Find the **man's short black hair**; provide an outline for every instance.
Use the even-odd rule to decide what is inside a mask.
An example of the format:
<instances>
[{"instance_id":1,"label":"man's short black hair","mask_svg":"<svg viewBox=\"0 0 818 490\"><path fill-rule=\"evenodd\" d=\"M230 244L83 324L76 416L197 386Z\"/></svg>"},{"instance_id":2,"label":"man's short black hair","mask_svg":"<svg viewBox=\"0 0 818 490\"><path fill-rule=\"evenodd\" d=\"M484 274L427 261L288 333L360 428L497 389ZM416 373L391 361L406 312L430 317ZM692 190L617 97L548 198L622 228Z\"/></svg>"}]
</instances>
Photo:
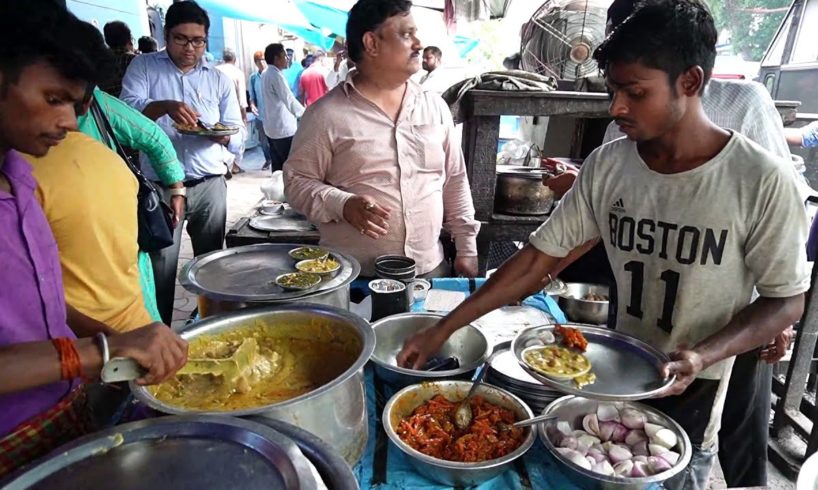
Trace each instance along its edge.
<instances>
[{"instance_id":1,"label":"man's short black hair","mask_svg":"<svg viewBox=\"0 0 818 490\"><path fill-rule=\"evenodd\" d=\"M442 57L442 52L439 47L433 46L428 46L423 49L424 54L428 52L432 53L436 58L441 59Z\"/></svg>"},{"instance_id":2,"label":"man's short black hair","mask_svg":"<svg viewBox=\"0 0 818 490\"><path fill-rule=\"evenodd\" d=\"M158 47L157 41L153 37L147 36L143 36L138 39L138 50L143 53L147 53L156 52Z\"/></svg>"},{"instance_id":3,"label":"man's short black hair","mask_svg":"<svg viewBox=\"0 0 818 490\"><path fill-rule=\"evenodd\" d=\"M112 49L122 49L132 42L132 34L127 24L121 21L113 21L106 23L103 29L104 37L106 44Z\"/></svg>"},{"instance_id":4,"label":"man's short black hair","mask_svg":"<svg viewBox=\"0 0 818 490\"><path fill-rule=\"evenodd\" d=\"M181 24L190 23L198 24L204 26L206 35L209 32L210 22L207 12L192 0L185 1L174 3L169 7L165 16L165 31L168 32L175 27Z\"/></svg>"},{"instance_id":5,"label":"man's short black hair","mask_svg":"<svg viewBox=\"0 0 818 490\"><path fill-rule=\"evenodd\" d=\"M614 0L607 10L607 22L614 28L621 24L626 18L632 14L639 0Z\"/></svg>"},{"instance_id":6,"label":"man's short black hair","mask_svg":"<svg viewBox=\"0 0 818 490\"><path fill-rule=\"evenodd\" d=\"M360 62L363 58L364 49L363 44L363 35L374 30L389 18L398 15L409 15L413 3L409 0L360 0L350 9L346 30L348 56L354 62Z\"/></svg>"},{"instance_id":7,"label":"man's short black hair","mask_svg":"<svg viewBox=\"0 0 818 490\"><path fill-rule=\"evenodd\" d=\"M695 66L700 66L705 74L705 83L709 80L715 63L717 34L712 15L704 4L696 0L649 0L638 5L632 15L625 19L596 50L593 56L604 71L613 62L631 63L640 62L646 66L666 72L672 86L682 73Z\"/></svg>"},{"instance_id":8,"label":"man's short black hair","mask_svg":"<svg viewBox=\"0 0 818 490\"><path fill-rule=\"evenodd\" d=\"M102 35L96 27L80 20L65 9L49 2L37 2L29 0L5 0L0 3L0 70L3 74L4 86L9 83L16 83L22 70L30 65L44 61L50 64L64 77L70 80L86 82L96 84L107 79L113 66L113 54L105 45ZM50 3L46 7L43 3Z\"/></svg>"},{"instance_id":9,"label":"man's short black hair","mask_svg":"<svg viewBox=\"0 0 818 490\"><path fill-rule=\"evenodd\" d=\"M264 58L268 65L273 65L277 57L284 53L286 54L283 44L278 43L274 43L267 46L264 53Z\"/></svg>"},{"instance_id":10,"label":"man's short black hair","mask_svg":"<svg viewBox=\"0 0 818 490\"><path fill-rule=\"evenodd\" d=\"M306 68L305 69L309 67L314 63L315 59L314 55L310 54L309 53L301 62L302 68Z\"/></svg>"}]
</instances>

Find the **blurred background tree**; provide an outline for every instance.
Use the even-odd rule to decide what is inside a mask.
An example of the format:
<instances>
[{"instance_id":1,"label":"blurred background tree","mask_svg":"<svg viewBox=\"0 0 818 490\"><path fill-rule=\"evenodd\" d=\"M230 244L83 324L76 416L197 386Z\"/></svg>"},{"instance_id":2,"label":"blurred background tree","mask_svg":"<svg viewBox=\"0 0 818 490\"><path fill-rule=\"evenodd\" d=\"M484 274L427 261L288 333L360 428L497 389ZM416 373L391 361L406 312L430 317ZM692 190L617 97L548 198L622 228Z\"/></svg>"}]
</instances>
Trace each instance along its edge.
<instances>
[{"instance_id":1,"label":"blurred background tree","mask_svg":"<svg viewBox=\"0 0 818 490\"><path fill-rule=\"evenodd\" d=\"M749 61L759 61L762 57L788 10L792 0L706 0L712 11L719 32L729 31L734 52Z\"/></svg>"}]
</instances>

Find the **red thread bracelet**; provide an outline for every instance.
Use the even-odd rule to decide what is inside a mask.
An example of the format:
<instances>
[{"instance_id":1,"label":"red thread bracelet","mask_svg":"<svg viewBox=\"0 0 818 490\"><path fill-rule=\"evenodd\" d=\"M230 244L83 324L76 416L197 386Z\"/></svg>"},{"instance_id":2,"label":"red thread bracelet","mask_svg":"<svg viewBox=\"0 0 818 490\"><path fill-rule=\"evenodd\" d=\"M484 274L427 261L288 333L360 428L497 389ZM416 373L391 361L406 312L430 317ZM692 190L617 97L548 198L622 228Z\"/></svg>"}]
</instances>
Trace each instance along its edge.
<instances>
[{"instance_id":1,"label":"red thread bracelet","mask_svg":"<svg viewBox=\"0 0 818 490\"><path fill-rule=\"evenodd\" d=\"M58 353L60 359L61 379L66 380L72 380L82 376L82 367L79 355L73 340L63 337L53 339L52 342Z\"/></svg>"}]
</instances>

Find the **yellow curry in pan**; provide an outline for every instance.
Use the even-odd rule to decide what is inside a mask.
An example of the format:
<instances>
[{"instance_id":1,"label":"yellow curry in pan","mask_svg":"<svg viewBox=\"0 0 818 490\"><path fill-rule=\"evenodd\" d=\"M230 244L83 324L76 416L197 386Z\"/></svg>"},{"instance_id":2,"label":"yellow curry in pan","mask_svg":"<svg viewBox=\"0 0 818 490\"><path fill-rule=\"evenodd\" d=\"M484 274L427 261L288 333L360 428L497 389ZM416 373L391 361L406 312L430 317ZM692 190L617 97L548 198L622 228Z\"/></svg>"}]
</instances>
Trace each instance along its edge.
<instances>
[{"instance_id":1,"label":"yellow curry in pan","mask_svg":"<svg viewBox=\"0 0 818 490\"><path fill-rule=\"evenodd\" d=\"M246 375L237 381L229 381L220 376L205 374L179 375L162 384L148 388L158 400L173 406L202 411L228 411L252 408L288 400L312 391L333 380L354 364L362 349L361 341L349 330L333 328L328 323L315 321L307 323L280 325L266 325L262 323L217 334L200 336L191 340L189 346L189 358L229 358L247 337L254 337L258 344L258 353Z\"/></svg>"}]
</instances>

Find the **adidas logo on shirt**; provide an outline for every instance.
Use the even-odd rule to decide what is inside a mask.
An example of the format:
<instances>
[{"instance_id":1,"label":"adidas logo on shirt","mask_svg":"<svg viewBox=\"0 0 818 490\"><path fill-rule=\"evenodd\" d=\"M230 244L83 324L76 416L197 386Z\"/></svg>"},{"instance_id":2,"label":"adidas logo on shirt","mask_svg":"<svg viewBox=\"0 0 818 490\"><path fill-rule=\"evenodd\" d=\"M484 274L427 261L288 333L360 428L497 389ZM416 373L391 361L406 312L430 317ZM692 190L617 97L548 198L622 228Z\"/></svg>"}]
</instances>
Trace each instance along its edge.
<instances>
[{"instance_id":1,"label":"adidas logo on shirt","mask_svg":"<svg viewBox=\"0 0 818 490\"><path fill-rule=\"evenodd\" d=\"M612 208L611 207L612 212L620 213L624 213L625 211L623 200L624 199L620 198L613 203Z\"/></svg>"}]
</instances>

